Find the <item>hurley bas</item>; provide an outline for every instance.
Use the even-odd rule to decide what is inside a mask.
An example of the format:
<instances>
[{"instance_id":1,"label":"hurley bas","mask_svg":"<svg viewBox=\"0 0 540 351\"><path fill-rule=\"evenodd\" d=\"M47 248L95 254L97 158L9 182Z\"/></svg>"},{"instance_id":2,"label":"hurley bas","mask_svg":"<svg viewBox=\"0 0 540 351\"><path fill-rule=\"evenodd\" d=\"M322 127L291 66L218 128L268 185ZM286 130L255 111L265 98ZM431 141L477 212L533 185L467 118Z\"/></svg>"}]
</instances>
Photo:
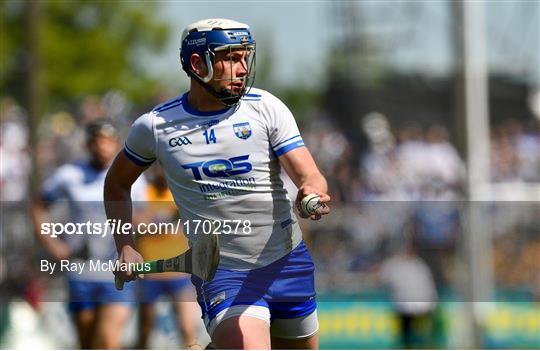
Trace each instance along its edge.
<instances>
[{"instance_id":1,"label":"hurley bas","mask_svg":"<svg viewBox=\"0 0 540 351\"><path fill-rule=\"evenodd\" d=\"M58 262L51 262L47 260L41 260L40 265L40 271L51 274L55 273L56 268L59 268L59 272L71 272L81 274L86 270L91 272L102 271L146 271L150 270L150 263L121 263L116 260L111 260L103 261L98 259L96 260L91 260L83 262L73 262L65 259Z\"/></svg>"}]
</instances>

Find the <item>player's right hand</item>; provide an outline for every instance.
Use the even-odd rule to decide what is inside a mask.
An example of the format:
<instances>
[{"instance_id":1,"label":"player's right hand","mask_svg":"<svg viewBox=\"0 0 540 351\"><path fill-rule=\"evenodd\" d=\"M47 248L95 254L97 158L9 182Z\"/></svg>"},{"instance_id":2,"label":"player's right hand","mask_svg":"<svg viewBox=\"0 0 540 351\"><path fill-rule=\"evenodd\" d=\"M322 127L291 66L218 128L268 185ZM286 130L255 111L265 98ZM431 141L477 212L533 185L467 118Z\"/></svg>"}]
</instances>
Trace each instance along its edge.
<instances>
[{"instance_id":1,"label":"player's right hand","mask_svg":"<svg viewBox=\"0 0 540 351\"><path fill-rule=\"evenodd\" d=\"M139 275L134 274L130 269L122 270L123 266L131 266L130 263L140 264L145 262L140 253L131 246L129 245L124 245L121 250L118 257L119 265L118 264L119 269L113 272L117 278L115 279L119 279L123 282L128 282L137 279L137 277L143 278L143 275L139 274ZM129 265L123 265L123 263L127 263Z\"/></svg>"},{"instance_id":2,"label":"player's right hand","mask_svg":"<svg viewBox=\"0 0 540 351\"><path fill-rule=\"evenodd\" d=\"M314 187L309 185L307 185L299 188L296 199L295 203L298 210L300 217L305 218L309 218L312 220L319 220L322 216L330 213L330 208L328 205L331 200L329 195L320 191ZM302 199L312 193L316 194L320 197L319 201L323 206L317 210L317 214L309 215L304 214L301 208L301 203Z\"/></svg>"}]
</instances>

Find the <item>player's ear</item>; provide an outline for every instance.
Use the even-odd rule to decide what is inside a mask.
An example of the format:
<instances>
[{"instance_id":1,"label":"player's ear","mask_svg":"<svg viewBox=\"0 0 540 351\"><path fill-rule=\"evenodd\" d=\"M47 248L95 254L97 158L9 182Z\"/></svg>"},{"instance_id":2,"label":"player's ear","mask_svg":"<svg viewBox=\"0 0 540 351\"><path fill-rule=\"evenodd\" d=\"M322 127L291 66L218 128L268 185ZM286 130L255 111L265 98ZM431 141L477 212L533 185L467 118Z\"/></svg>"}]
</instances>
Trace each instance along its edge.
<instances>
[{"instance_id":1,"label":"player's ear","mask_svg":"<svg viewBox=\"0 0 540 351\"><path fill-rule=\"evenodd\" d=\"M192 70L199 76L205 76L207 73L206 65L200 55L196 54L193 54L190 59L190 65Z\"/></svg>"}]
</instances>

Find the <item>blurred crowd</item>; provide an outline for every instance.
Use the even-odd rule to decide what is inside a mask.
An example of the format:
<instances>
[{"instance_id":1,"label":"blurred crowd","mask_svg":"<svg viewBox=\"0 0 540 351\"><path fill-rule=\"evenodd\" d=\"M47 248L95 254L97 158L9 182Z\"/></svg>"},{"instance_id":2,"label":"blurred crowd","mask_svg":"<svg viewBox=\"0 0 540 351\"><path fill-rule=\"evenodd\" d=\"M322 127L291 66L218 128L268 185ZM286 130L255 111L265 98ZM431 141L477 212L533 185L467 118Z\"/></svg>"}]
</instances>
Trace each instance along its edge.
<instances>
[{"instance_id":1,"label":"blurred crowd","mask_svg":"<svg viewBox=\"0 0 540 351\"><path fill-rule=\"evenodd\" d=\"M412 120L395 127L381 113L370 113L363 118L361 126L370 146L361 152L356 152L352 141L341 131L332 126L330 118L320 118L303 130L304 139L328 179L334 207L340 208L322 224L310 225L312 247L320 271L318 283L321 291L327 290L333 293L367 291L380 287L379 269L389 259L410 248L429 267L439 295L454 298L462 277L465 252L463 217L468 204L466 200L466 168L464 159L458 152L446 126L438 124L422 125ZM521 290L538 299L540 295L539 257L540 227L538 202L473 203L484 209L486 224L493 237L493 263L497 287ZM540 179L540 132L538 120L524 122L511 119L491 125L491 182L539 183ZM505 245L509 240L513 245Z\"/></svg>"},{"instance_id":2,"label":"blurred crowd","mask_svg":"<svg viewBox=\"0 0 540 351\"><path fill-rule=\"evenodd\" d=\"M404 239L417 245L438 246L442 250L455 249L460 232L458 213L459 201L464 199L465 163L455 146L446 126L440 124L422 125L411 120L395 127L384 115L374 112L363 117L361 125L369 146L359 153L353 141L331 123L331 118L321 114L307 125L300 126L305 141L321 169L328 179L334 207L343 208L335 217L337 230L336 238L352 236L351 240L359 245L352 246L345 240L335 240L336 251L355 251L340 256L348 259L347 266L355 270L367 267L396 250ZM0 156L2 160L0 168L1 200L15 202L27 200L29 195L29 181L37 176L42 179L63 163L84 157L83 125L104 117L112 120L121 131L125 132L133 120L147 109L163 101L167 97L165 92L156 93L152 102L145 106L135 106L118 91L112 91L102 96L87 96L71 108L45 115L38 127L36 153L32 155L29 145L28 123L24 110L7 96L0 99ZM491 126L491 177L493 182L540 182L540 135L537 121L524 121L509 119ZM36 170L31 168L31 157L35 157ZM341 222L339 213L344 213L347 220ZM438 272L436 281L445 282ZM311 230L317 232L315 225Z\"/></svg>"},{"instance_id":3,"label":"blurred crowd","mask_svg":"<svg viewBox=\"0 0 540 351\"><path fill-rule=\"evenodd\" d=\"M491 131L491 174L493 182L540 182L540 146L539 125L538 121L531 120L527 123L523 123L514 119L510 119L497 124Z\"/></svg>"},{"instance_id":4,"label":"blurred crowd","mask_svg":"<svg viewBox=\"0 0 540 351\"><path fill-rule=\"evenodd\" d=\"M382 113L372 113L363 117L361 125L369 146L360 152L352 140L332 124L331 118L319 117L300 127L306 143L328 181L332 198L333 215L318 223L303 223L317 268L317 285L321 294L358 294L380 289L383 283L393 285L381 277L392 277L391 267L409 267L399 260L413 257L415 261L409 265L417 272L428 290L432 284L436 295L452 294L459 283L459 270L463 260L463 242L462 213L464 208L466 167L462 156L457 150L447 127L440 124L422 125L412 120L395 127ZM30 200L29 184L33 181L39 183L63 163L84 157L84 125L101 118L111 119L123 134L138 115L164 100L161 93L148 106L135 106L117 90L101 96L88 96L71 108L45 115L37 129L36 153L31 152L27 117L22 107L9 97L0 98L0 196L6 221L2 220L0 255L0 281L3 298L19 295L30 295L37 289L30 284L35 274L20 257L36 257L31 231L24 204ZM507 223L494 232L493 257L497 287L519 289L540 300L540 264L540 227L537 204L511 204L493 207L488 220ZM540 137L538 122L510 119L493 125L491 129L491 178L493 182L540 183ZM504 222L506 213L517 213L518 220Z\"/></svg>"}]
</instances>

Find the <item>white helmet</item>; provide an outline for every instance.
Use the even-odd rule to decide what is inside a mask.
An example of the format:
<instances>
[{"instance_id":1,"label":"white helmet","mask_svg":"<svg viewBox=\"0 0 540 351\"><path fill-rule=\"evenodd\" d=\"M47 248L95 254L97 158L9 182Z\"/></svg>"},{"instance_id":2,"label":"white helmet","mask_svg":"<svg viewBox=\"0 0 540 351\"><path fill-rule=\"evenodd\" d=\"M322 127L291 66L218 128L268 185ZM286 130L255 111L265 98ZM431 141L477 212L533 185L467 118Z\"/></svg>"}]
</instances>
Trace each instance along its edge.
<instances>
[{"instance_id":1,"label":"white helmet","mask_svg":"<svg viewBox=\"0 0 540 351\"><path fill-rule=\"evenodd\" d=\"M248 25L228 19L207 19L198 21L187 26L183 32L180 55L183 70L191 77L197 81L224 104L229 106L237 103L243 95L245 95L253 83L255 74L255 41L252 36ZM234 49L244 49L248 51L247 66L247 73L244 77L238 78L231 77L227 79L240 79L244 81L243 89L238 95L229 90L217 91L207 84L213 78L213 66L215 59L215 52ZM192 54L197 54L204 59L209 73L204 77L198 76L191 68L190 61Z\"/></svg>"}]
</instances>

